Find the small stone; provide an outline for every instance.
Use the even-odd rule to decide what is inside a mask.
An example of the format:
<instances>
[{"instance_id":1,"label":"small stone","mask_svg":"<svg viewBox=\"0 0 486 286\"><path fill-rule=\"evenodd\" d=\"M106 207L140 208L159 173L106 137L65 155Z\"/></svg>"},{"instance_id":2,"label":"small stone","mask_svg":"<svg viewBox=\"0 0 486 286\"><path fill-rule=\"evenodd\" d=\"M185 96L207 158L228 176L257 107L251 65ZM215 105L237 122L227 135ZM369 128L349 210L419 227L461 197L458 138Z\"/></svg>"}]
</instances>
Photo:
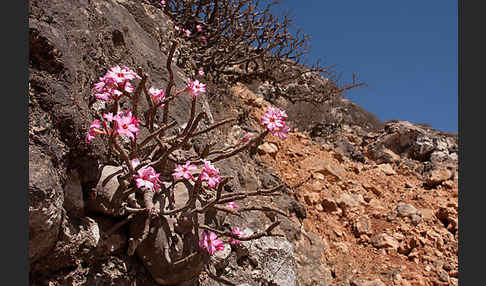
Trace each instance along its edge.
<instances>
[{"instance_id":1,"label":"small stone","mask_svg":"<svg viewBox=\"0 0 486 286\"><path fill-rule=\"evenodd\" d=\"M329 182L335 182L342 181L345 177L346 173L344 169L338 165L333 165L328 162L324 160L316 160L313 158L309 158L302 164L308 164L311 166L310 168L313 174L321 173Z\"/></svg>"},{"instance_id":2,"label":"small stone","mask_svg":"<svg viewBox=\"0 0 486 286\"><path fill-rule=\"evenodd\" d=\"M452 189L454 188L454 182L452 180L449 180L445 181L441 184L447 188Z\"/></svg>"},{"instance_id":3,"label":"small stone","mask_svg":"<svg viewBox=\"0 0 486 286\"><path fill-rule=\"evenodd\" d=\"M425 182L428 186L433 187L434 187L449 179L453 176L452 172L445 168L438 168L440 169L435 169L428 173L427 178L426 176Z\"/></svg>"},{"instance_id":4,"label":"small stone","mask_svg":"<svg viewBox=\"0 0 486 286\"><path fill-rule=\"evenodd\" d=\"M377 210L383 210L385 209L381 202L379 200L375 199L371 199L368 203L369 207L374 209Z\"/></svg>"},{"instance_id":5,"label":"small stone","mask_svg":"<svg viewBox=\"0 0 486 286\"><path fill-rule=\"evenodd\" d=\"M309 204L314 205L320 203L320 195L319 193L311 192L312 193L307 193L304 195L304 199L308 205Z\"/></svg>"},{"instance_id":6,"label":"small stone","mask_svg":"<svg viewBox=\"0 0 486 286\"><path fill-rule=\"evenodd\" d=\"M371 233L371 223L368 217L366 216L360 216L355 222L354 226L354 230L356 235L367 234Z\"/></svg>"},{"instance_id":7,"label":"small stone","mask_svg":"<svg viewBox=\"0 0 486 286\"><path fill-rule=\"evenodd\" d=\"M360 206L360 204L365 204L365 202L361 194L354 194L350 195L346 193L342 194L337 202L340 208L345 209L350 208L354 208Z\"/></svg>"},{"instance_id":8,"label":"small stone","mask_svg":"<svg viewBox=\"0 0 486 286\"><path fill-rule=\"evenodd\" d=\"M274 154L275 154L278 152L278 148L276 144L267 142L264 143L258 146L258 151L259 149L260 153L273 155Z\"/></svg>"},{"instance_id":9,"label":"small stone","mask_svg":"<svg viewBox=\"0 0 486 286\"><path fill-rule=\"evenodd\" d=\"M414 214L410 216L410 217L412 224L416 226L417 225L422 221L422 217L421 216L417 214Z\"/></svg>"},{"instance_id":10,"label":"small stone","mask_svg":"<svg viewBox=\"0 0 486 286\"><path fill-rule=\"evenodd\" d=\"M312 191L317 192L321 192L323 189L324 188L323 183L317 181L315 182L311 185L311 187Z\"/></svg>"},{"instance_id":11,"label":"small stone","mask_svg":"<svg viewBox=\"0 0 486 286\"><path fill-rule=\"evenodd\" d=\"M366 190L370 191L375 194L375 195L379 197L382 196L383 191L378 186L367 183L363 183L362 185Z\"/></svg>"},{"instance_id":12,"label":"small stone","mask_svg":"<svg viewBox=\"0 0 486 286\"><path fill-rule=\"evenodd\" d=\"M449 276L447 272L442 269L439 269L438 273L439 277L439 280L443 282L449 282Z\"/></svg>"},{"instance_id":13,"label":"small stone","mask_svg":"<svg viewBox=\"0 0 486 286\"><path fill-rule=\"evenodd\" d=\"M337 211L338 207L336 202L334 199L328 198L324 198L321 203L321 204L324 209L324 211L328 212L332 212Z\"/></svg>"},{"instance_id":14,"label":"small stone","mask_svg":"<svg viewBox=\"0 0 486 286\"><path fill-rule=\"evenodd\" d=\"M392 237L384 233L383 233L374 237L373 241L373 245L377 248L389 248L398 249L399 245L399 243Z\"/></svg>"},{"instance_id":15,"label":"small stone","mask_svg":"<svg viewBox=\"0 0 486 286\"><path fill-rule=\"evenodd\" d=\"M389 176L392 175L396 175L396 173L395 171L390 164L382 164L378 165L378 167L383 173Z\"/></svg>"},{"instance_id":16,"label":"small stone","mask_svg":"<svg viewBox=\"0 0 486 286\"><path fill-rule=\"evenodd\" d=\"M406 237L402 234L397 232L398 233L394 233L393 237L399 241L401 241Z\"/></svg>"},{"instance_id":17,"label":"small stone","mask_svg":"<svg viewBox=\"0 0 486 286\"><path fill-rule=\"evenodd\" d=\"M406 204L402 202L399 202L396 209L397 210L397 214L401 217L412 217L410 216L415 215L419 214L419 212L414 206L410 204Z\"/></svg>"},{"instance_id":18,"label":"small stone","mask_svg":"<svg viewBox=\"0 0 486 286\"><path fill-rule=\"evenodd\" d=\"M337 242L335 243L334 244L334 245L340 252L345 254L348 253L348 249L347 245L343 242Z\"/></svg>"},{"instance_id":19,"label":"small stone","mask_svg":"<svg viewBox=\"0 0 486 286\"><path fill-rule=\"evenodd\" d=\"M325 180L325 176L321 173L315 173L313 174L315 178L321 180Z\"/></svg>"},{"instance_id":20,"label":"small stone","mask_svg":"<svg viewBox=\"0 0 486 286\"><path fill-rule=\"evenodd\" d=\"M373 280L360 281L359 286L386 286L381 280L377 279Z\"/></svg>"}]
</instances>

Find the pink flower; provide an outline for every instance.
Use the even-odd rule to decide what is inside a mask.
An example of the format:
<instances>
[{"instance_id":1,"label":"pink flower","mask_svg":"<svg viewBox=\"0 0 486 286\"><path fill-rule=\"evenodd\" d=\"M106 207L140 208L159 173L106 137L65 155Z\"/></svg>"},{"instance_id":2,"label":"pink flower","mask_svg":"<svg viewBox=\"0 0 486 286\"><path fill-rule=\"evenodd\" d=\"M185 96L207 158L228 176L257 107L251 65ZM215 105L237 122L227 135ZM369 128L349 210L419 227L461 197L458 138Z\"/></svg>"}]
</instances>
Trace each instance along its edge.
<instances>
[{"instance_id":1,"label":"pink flower","mask_svg":"<svg viewBox=\"0 0 486 286\"><path fill-rule=\"evenodd\" d=\"M194 96L196 96L200 93L206 93L205 84L201 83L197 80L196 80L193 82L192 89Z\"/></svg>"},{"instance_id":2,"label":"pink flower","mask_svg":"<svg viewBox=\"0 0 486 286\"><path fill-rule=\"evenodd\" d=\"M149 90L149 92L152 96L152 100L156 103L158 103L164 99L165 95L165 90L162 90L151 87ZM161 107L163 106L162 104Z\"/></svg>"},{"instance_id":3,"label":"pink flower","mask_svg":"<svg viewBox=\"0 0 486 286\"><path fill-rule=\"evenodd\" d=\"M113 89L112 92L111 97L114 98L119 98L117 99L121 98L122 94L123 96L123 92L117 89Z\"/></svg>"},{"instance_id":4,"label":"pink flower","mask_svg":"<svg viewBox=\"0 0 486 286\"><path fill-rule=\"evenodd\" d=\"M191 31L186 29L184 29L184 31L186 35L186 37L190 37L191 33Z\"/></svg>"},{"instance_id":5,"label":"pink flower","mask_svg":"<svg viewBox=\"0 0 486 286\"><path fill-rule=\"evenodd\" d=\"M107 113L103 115L103 119L104 118L109 122L113 121L114 119L113 113L109 112L111 113Z\"/></svg>"},{"instance_id":6,"label":"pink flower","mask_svg":"<svg viewBox=\"0 0 486 286\"><path fill-rule=\"evenodd\" d=\"M199 23L196 27L197 31L200 32L202 31L202 27Z\"/></svg>"},{"instance_id":7,"label":"pink flower","mask_svg":"<svg viewBox=\"0 0 486 286\"><path fill-rule=\"evenodd\" d=\"M233 209L237 209L238 207L233 200L232 202L228 202L226 205L227 207Z\"/></svg>"},{"instance_id":8,"label":"pink flower","mask_svg":"<svg viewBox=\"0 0 486 286\"><path fill-rule=\"evenodd\" d=\"M216 251L220 251L224 250L224 248L222 240L218 238L218 237L214 232L210 232L209 235L206 232L202 231L201 234L202 238L199 242L199 246L202 250L206 250L209 254L209 255L213 255Z\"/></svg>"},{"instance_id":9,"label":"pink flower","mask_svg":"<svg viewBox=\"0 0 486 286\"><path fill-rule=\"evenodd\" d=\"M104 76L99 78L99 82L95 83L94 87L93 89L98 92L95 95L96 98L101 100L108 101L113 98L118 98L122 96L124 91L131 94L134 90L134 86L129 81L137 78L138 79L142 79L139 75L127 67L123 67L115 66L110 69Z\"/></svg>"},{"instance_id":10,"label":"pink flower","mask_svg":"<svg viewBox=\"0 0 486 286\"><path fill-rule=\"evenodd\" d=\"M112 79L117 83L123 83L127 80L126 75L122 68L118 67L120 66L115 66L108 71L107 76Z\"/></svg>"},{"instance_id":11,"label":"pink flower","mask_svg":"<svg viewBox=\"0 0 486 286\"><path fill-rule=\"evenodd\" d=\"M173 175L175 179L181 178L182 177L188 180L193 179L192 173L190 172L198 170L197 169L196 165L190 164L190 161L186 161L185 165L179 165L176 169L175 167Z\"/></svg>"},{"instance_id":12,"label":"pink flower","mask_svg":"<svg viewBox=\"0 0 486 286\"><path fill-rule=\"evenodd\" d=\"M203 160L204 164L201 174L201 180L207 181L209 187L213 188L222 180L219 176L220 173L209 161Z\"/></svg>"},{"instance_id":13,"label":"pink flower","mask_svg":"<svg viewBox=\"0 0 486 286\"><path fill-rule=\"evenodd\" d=\"M129 68L125 66L122 68L118 67L120 66L115 66L108 71L107 75L112 78L115 82L122 83L123 83L127 80L132 80L137 78L140 79L142 78L139 75Z\"/></svg>"},{"instance_id":14,"label":"pink flower","mask_svg":"<svg viewBox=\"0 0 486 286\"><path fill-rule=\"evenodd\" d=\"M199 94L200 93L205 93L206 91L205 84L202 83L197 80L191 81L188 77L187 79L187 84L185 89L178 91L181 92L186 92L190 93L193 97L197 97Z\"/></svg>"},{"instance_id":15,"label":"pink flower","mask_svg":"<svg viewBox=\"0 0 486 286\"><path fill-rule=\"evenodd\" d=\"M245 235L245 233L241 231L239 227L235 227L232 231L232 234L238 237L244 237ZM241 241L233 238L230 238L229 243L233 245L240 245L242 244Z\"/></svg>"},{"instance_id":16,"label":"pink flower","mask_svg":"<svg viewBox=\"0 0 486 286\"><path fill-rule=\"evenodd\" d=\"M178 31L181 29L176 25L175 27L174 25L174 29Z\"/></svg>"},{"instance_id":17,"label":"pink flower","mask_svg":"<svg viewBox=\"0 0 486 286\"><path fill-rule=\"evenodd\" d=\"M116 132L120 135L124 135L132 139L133 140L135 139L135 135L139 135L138 134L139 129L138 128L139 120L132 116L132 115L131 111L128 111L125 116L124 113L120 111L116 116L112 117L115 122Z\"/></svg>"},{"instance_id":18,"label":"pink flower","mask_svg":"<svg viewBox=\"0 0 486 286\"><path fill-rule=\"evenodd\" d=\"M96 137L93 135L89 133L87 133L85 137L85 141L89 144L91 140L95 139Z\"/></svg>"},{"instance_id":19,"label":"pink flower","mask_svg":"<svg viewBox=\"0 0 486 286\"><path fill-rule=\"evenodd\" d=\"M289 128L288 126L284 126L278 129L275 129L272 133L273 135L278 137L283 140L286 139L287 135L288 131L289 133Z\"/></svg>"},{"instance_id":20,"label":"pink flower","mask_svg":"<svg viewBox=\"0 0 486 286\"><path fill-rule=\"evenodd\" d=\"M271 131L277 130L282 128L285 126L285 122L287 115L285 112L277 108L273 108L269 105L268 108L264 115L261 119L261 122L265 125L266 125L267 129Z\"/></svg>"},{"instance_id":21,"label":"pink flower","mask_svg":"<svg viewBox=\"0 0 486 286\"><path fill-rule=\"evenodd\" d=\"M102 130L101 129L101 124L99 120L97 119L95 119L91 124L89 128L89 130L85 137L85 141L88 143L95 138L97 134L104 134L106 133Z\"/></svg>"},{"instance_id":22,"label":"pink flower","mask_svg":"<svg viewBox=\"0 0 486 286\"><path fill-rule=\"evenodd\" d=\"M132 166L132 168L136 168L140 163L140 160L136 158L135 158L131 160L130 161L130 162Z\"/></svg>"},{"instance_id":23,"label":"pink flower","mask_svg":"<svg viewBox=\"0 0 486 286\"><path fill-rule=\"evenodd\" d=\"M103 92L105 93L99 93L95 94L95 98L101 100L105 101L109 101L111 98L111 94L107 92Z\"/></svg>"},{"instance_id":24,"label":"pink flower","mask_svg":"<svg viewBox=\"0 0 486 286\"><path fill-rule=\"evenodd\" d=\"M247 131L244 136L244 137L241 142L246 143L248 143L249 142L251 138L249 133Z\"/></svg>"},{"instance_id":25,"label":"pink flower","mask_svg":"<svg viewBox=\"0 0 486 286\"><path fill-rule=\"evenodd\" d=\"M161 0L161 4L164 5L165 5L165 0Z\"/></svg>"},{"instance_id":26,"label":"pink flower","mask_svg":"<svg viewBox=\"0 0 486 286\"><path fill-rule=\"evenodd\" d=\"M136 182L136 186L141 189L141 188L145 187L156 192L158 191L160 187L159 185L161 182L159 179L160 174L156 173L154 169L150 166L148 166L140 168L134 176Z\"/></svg>"},{"instance_id":27,"label":"pink flower","mask_svg":"<svg viewBox=\"0 0 486 286\"><path fill-rule=\"evenodd\" d=\"M132 93L134 91L134 87L132 85L129 81L126 81L124 85L124 90L128 93Z\"/></svg>"},{"instance_id":28,"label":"pink flower","mask_svg":"<svg viewBox=\"0 0 486 286\"><path fill-rule=\"evenodd\" d=\"M192 96L196 97L200 94L198 93L205 93L206 89L205 88L205 84L202 83L197 80L197 79L191 82L190 79L187 79L188 81L185 91L189 92Z\"/></svg>"},{"instance_id":29,"label":"pink flower","mask_svg":"<svg viewBox=\"0 0 486 286\"><path fill-rule=\"evenodd\" d=\"M102 92L105 88L109 87L108 86L107 82L102 79L104 78L100 78L100 80L97 84L96 82L93 89L99 92Z\"/></svg>"},{"instance_id":30,"label":"pink flower","mask_svg":"<svg viewBox=\"0 0 486 286\"><path fill-rule=\"evenodd\" d=\"M204 76L205 75L204 71L200 70L199 69L198 73L200 76Z\"/></svg>"}]
</instances>

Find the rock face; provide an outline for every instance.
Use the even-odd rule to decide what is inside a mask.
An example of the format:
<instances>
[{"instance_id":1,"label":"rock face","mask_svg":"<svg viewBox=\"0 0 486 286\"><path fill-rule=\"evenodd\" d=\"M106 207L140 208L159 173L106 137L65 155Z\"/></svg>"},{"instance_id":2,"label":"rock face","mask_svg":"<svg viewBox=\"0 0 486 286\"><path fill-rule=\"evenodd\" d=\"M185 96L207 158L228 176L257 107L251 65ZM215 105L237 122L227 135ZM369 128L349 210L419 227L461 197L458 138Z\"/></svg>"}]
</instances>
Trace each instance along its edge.
<instances>
[{"instance_id":1,"label":"rock face","mask_svg":"<svg viewBox=\"0 0 486 286\"><path fill-rule=\"evenodd\" d=\"M320 263L323 253L328 250L327 244L317 235L310 233L308 242L305 238L297 243L295 251L295 255L298 271L299 285L305 286L320 285L326 286L327 285L332 285L333 279L330 269L325 264Z\"/></svg>"},{"instance_id":2,"label":"rock face","mask_svg":"<svg viewBox=\"0 0 486 286\"><path fill-rule=\"evenodd\" d=\"M285 286L295 286L297 282L297 274L294 256L294 250L292 244L283 238L275 237L263 237L253 241L243 242L244 246L248 249L249 259L254 261L258 261L256 280L267 283Z\"/></svg>"},{"instance_id":3,"label":"rock face","mask_svg":"<svg viewBox=\"0 0 486 286\"><path fill-rule=\"evenodd\" d=\"M448 163L453 164L457 162L457 137L451 136L447 134L438 132L426 127L415 125L405 121L390 121L385 124L384 133L368 147L368 155L373 159L383 163L391 163L397 159L393 154L397 154L402 157L406 157L421 161L431 161L435 163Z\"/></svg>"},{"instance_id":4,"label":"rock face","mask_svg":"<svg viewBox=\"0 0 486 286\"><path fill-rule=\"evenodd\" d=\"M33 262L45 255L52 249L57 240L62 216L63 192L60 182L60 179L49 157L44 154L35 146L29 145L29 259Z\"/></svg>"},{"instance_id":5,"label":"rock face","mask_svg":"<svg viewBox=\"0 0 486 286\"><path fill-rule=\"evenodd\" d=\"M165 70L167 48L163 41L169 26L169 21L157 7L136 1L97 1L29 1L29 8L29 203L29 254L32 278L48 276L64 267L74 267L77 261L92 262L93 253L98 253L100 246L85 247L81 238L89 237L88 232L78 230L85 225L76 220L86 221L95 213L91 204L84 201L91 196L101 174L100 164L108 162L107 151L101 141L96 139L89 145L84 142L84 136L95 115L91 105L93 101L92 86L110 68L117 65L125 65L135 69L140 66L149 77L149 87L165 88L169 77ZM190 98L182 96L173 101L171 119L181 124L190 116L186 111ZM121 246L126 247L126 235L116 232L104 241L103 247L114 251L104 252L112 259ZM174 79L177 87L185 86L185 77L182 71L174 65ZM206 99L200 98L197 109L206 111L211 119ZM105 209L98 204L97 214L113 214L113 209ZM96 285L103 285L100 279L96 279ZM102 266L98 260L92 267ZM152 279L148 285L156 285ZM61 223L64 219L64 225L61 232ZM67 196L64 201L63 188ZM126 272L123 277L130 277ZM104 279L110 279L108 274Z\"/></svg>"},{"instance_id":6,"label":"rock face","mask_svg":"<svg viewBox=\"0 0 486 286\"><path fill-rule=\"evenodd\" d=\"M74 216L79 217L84 216L84 211L85 203L83 197L83 193L81 184L78 172L75 170L69 170L67 181L64 187L64 207L68 212Z\"/></svg>"}]
</instances>

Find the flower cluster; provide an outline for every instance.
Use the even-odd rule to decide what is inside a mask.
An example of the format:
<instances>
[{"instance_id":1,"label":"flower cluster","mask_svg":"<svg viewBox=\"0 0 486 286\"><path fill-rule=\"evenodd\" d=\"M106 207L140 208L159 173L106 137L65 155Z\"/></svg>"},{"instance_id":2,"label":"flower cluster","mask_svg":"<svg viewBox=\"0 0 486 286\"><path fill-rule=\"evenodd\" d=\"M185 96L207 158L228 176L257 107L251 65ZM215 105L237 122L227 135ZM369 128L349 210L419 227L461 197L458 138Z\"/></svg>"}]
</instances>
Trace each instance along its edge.
<instances>
[{"instance_id":1,"label":"flower cluster","mask_svg":"<svg viewBox=\"0 0 486 286\"><path fill-rule=\"evenodd\" d=\"M191 162L187 160L185 165L180 165L174 169L173 177L176 179L180 178L184 178L187 180L194 179L194 178L191 172L198 170L196 169L198 168L194 165L189 163Z\"/></svg>"},{"instance_id":2,"label":"flower cluster","mask_svg":"<svg viewBox=\"0 0 486 286\"><path fill-rule=\"evenodd\" d=\"M203 159L204 164L201 175L201 180L206 181L208 182L209 187L213 188L222 180L219 176L220 173L218 169L216 169L212 163L208 161L204 160Z\"/></svg>"},{"instance_id":3,"label":"flower cluster","mask_svg":"<svg viewBox=\"0 0 486 286\"><path fill-rule=\"evenodd\" d=\"M149 90L149 92L152 96L152 101L156 104L157 104L162 101L165 97L165 90L155 89L157 88L151 87ZM165 105L161 105L162 108Z\"/></svg>"},{"instance_id":4,"label":"flower cluster","mask_svg":"<svg viewBox=\"0 0 486 286\"><path fill-rule=\"evenodd\" d=\"M188 39L191 35L191 31L188 29L182 28L182 32L184 32L187 38L188 36ZM181 31L181 28L180 27L176 25L175 27L174 25L174 29L177 31ZM199 29L198 30L199 32Z\"/></svg>"},{"instance_id":5,"label":"flower cluster","mask_svg":"<svg viewBox=\"0 0 486 286\"><path fill-rule=\"evenodd\" d=\"M210 188L215 188L216 185L221 182L220 171L216 168L214 166L210 161L203 160L204 164L200 175L199 176L200 179L207 182ZM186 161L185 165L180 165L175 168L172 176L176 179L180 178L184 178L188 180L193 180L195 179L192 174L192 172L196 171L197 167L188 161Z\"/></svg>"},{"instance_id":6,"label":"flower cluster","mask_svg":"<svg viewBox=\"0 0 486 286\"><path fill-rule=\"evenodd\" d=\"M200 95L200 93L205 93L206 91L205 84L200 82L196 79L197 80L191 81L188 77L186 88L178 92L187 92L192 95L190 96L196 97Z\"/></svg>"},{"instance_id":7,"label":"flower cluster","mask_svg":"<svg viewBox=\"0 0 486 286\"><path fill-rule=\"evenodd\" d=\"M278 137L282 139L285 139L289 130L288 125L287 127L286 120L287 116L286 112L279 109L268 106L267 110L264 115L261 119L262 124L266 125L267 129L272 132L273 135Z\"/></svg>"},{"instance_id":8,"label":"flower cluster","mask_svg":"<svg viewBox=\"0 0 486 286\"><path fill-rule=\"evenodd\" d=\"M213 255L216 251L220 251L224 250L224 248L222 240L218 238L218 237L214 232L210 232L208 235L204 230L201 234L202 238L199 242L199 246L202 250L206 250L210 255Z\"/></svg>"},{"instance_id":9,"label":"flower cluster","mask_svg":"<svg viewBox=\"0 0 486 286\"><path fill-rule=\"evenodd\" d=\"M162 183L159 179L160 174L156 173L156 171L150 166L146 166L141 168L140 168L134 176L136 184L136 186L140 189L144 187L154 191L158 192L160 188L159 184ZM138 160L134 159L136 160L132 160L132 165L138 165Z\"/></svg>"},{"instance_id":10,"label":"flower cluster","mask_svg":"<svg viewBox=\"0 0 486 286\"><path fill-rule=\"evenodd\" d=\"M118 135L124 135L134 140L139 131L138 126L140 121L132 115L131 111L125 112L118 112L114 117L112 113L108 113L102 116L109 122L114 122L115 132Z\"/></svg>"},{"instance_id":11,"label":"flower cluster","mask_svg":"<svg viewBox=\"0 0 486 286\"><path fill-rule=\"evenodd\" d=\"M85 141L89 143L89 142L95 138L97 134L102 134L106 133L102 130L101 129L101 125L99 120L97 119L95 119L90 125L88 133L86 134Z\"/></svg>"},{"instance_id":12,"label":"flower cluster","mask_svg":"<svg viewBox=\"0 0 486 286\"><path fill-rule=\"evenodd\" d=\"M227 207L233 209L237 209L238 207L235 203L234 201L230 201L232 202L228 202L226 205Z\"/></svg>"},{"instance_id":13,"label":"flower cluster","mask_svg":"<svg viewBox=\"0 0 486 286\"><path fill-rule=\"evenodd\" d=\"M245 235L246 234L242 231L241 231L239 227L234 227L232 231L232 234L238 237L244 237ZM240 245L242 244L241 241L233 238L230 238L229 243L233 245Z\"/></svg>"},{"instance_id":14,"label":"flower cluster","mask_svg":"<svg viewBox=\"0 0 486 286\"><path fill-rule=\"evenodd\" d=\"M114 116L111 112L103 115L104 119L109 122L113 122L113 128L111 132L110 132L104 121L105 126L105 130L102 130L100 121L97 119L93 121L85 138L88 143L95 138L96 134L107 134L107 132L116 135L124 135L134 140L138 134L139 130L138 126L140 121L132 115L131 111L125 112L121 111Z\"/></svg>"},{"instance_id":15,"label":"flower cluster","mask_svg":"<svg viewBox=\"0 0 486 286\"><path fill-rule=\"evenodd\" d=\"M136 79L142 79L139 75L129 68L125 67L115 66L109 70L104 76L99 78L99 82L95 84L93 89L96 91L95 96L98 99L105 101L110 101L110 99L118 99L125 93L131 93L135 90L133 86L130 81Z\"/></svg>"}]
</instances>

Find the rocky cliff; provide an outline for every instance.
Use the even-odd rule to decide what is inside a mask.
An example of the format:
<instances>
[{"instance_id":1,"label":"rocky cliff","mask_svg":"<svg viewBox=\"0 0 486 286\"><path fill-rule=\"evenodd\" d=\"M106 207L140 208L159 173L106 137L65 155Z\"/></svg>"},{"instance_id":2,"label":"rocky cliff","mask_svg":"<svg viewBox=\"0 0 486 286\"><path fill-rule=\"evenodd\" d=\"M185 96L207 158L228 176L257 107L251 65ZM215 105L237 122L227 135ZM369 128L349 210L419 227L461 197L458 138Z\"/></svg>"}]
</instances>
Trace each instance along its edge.
<instances>
[{"instance_id":1,"label":"rocky cliff","mask_svg":"<svg viewBox=\"0 0 486 286\"><path fill-rule=\"evenodd\" d=\"M234 178L228 186L234 191L264 189L283 183L287 186L280 197L244 201L243 206L262 205L279 207L286 215L277 229L284 237L266 237L244 244L238 252L227 248L211 258L217 274L239 285L455 285L458 277L457 252L457 151L457 136L405 122L381 122L358 106L345 100L338 100L331 114L340 119L333 125L326 121L328 115L314 111L310 105L279 100L271 103L287 109L293 130L285 141L266 140L259 148L259 154L252 158L241 155L221 163L218 168ZM31 1L29 5L29 251L30 285L158 285L153 272L139 257L127 254L129 226L116 227L123 220L93 212L88 205L104 167L113 160L104 144L84 144L84 135L95 115L92 86L108 67L119 65L142 68L150 77L150 84L164 87L168 80L165 65L167 54L164 38L172 25L159 6L148 1L94 0L68 1ZM229 93L210 101L203 98L198 107L210 114L209 122L231 116L243 117L242 123L229 126L216 135L231 142L239 139L244 131L255 132L261 128L258 120L267 104L264 84L258 83L257 89L241 84L226 87ZM247 233L261 231L272 214L250 214L230 219L235 223L245 222ZM187 118L188 98L178 97L173 105L172 119L181 125ZM188 281L186 285L223 285L202 273L197 280ZM183 87L186 74L174 64L176 86ZM312 114L308 119L297 114Z\"/></svg>"}]
</instances>

